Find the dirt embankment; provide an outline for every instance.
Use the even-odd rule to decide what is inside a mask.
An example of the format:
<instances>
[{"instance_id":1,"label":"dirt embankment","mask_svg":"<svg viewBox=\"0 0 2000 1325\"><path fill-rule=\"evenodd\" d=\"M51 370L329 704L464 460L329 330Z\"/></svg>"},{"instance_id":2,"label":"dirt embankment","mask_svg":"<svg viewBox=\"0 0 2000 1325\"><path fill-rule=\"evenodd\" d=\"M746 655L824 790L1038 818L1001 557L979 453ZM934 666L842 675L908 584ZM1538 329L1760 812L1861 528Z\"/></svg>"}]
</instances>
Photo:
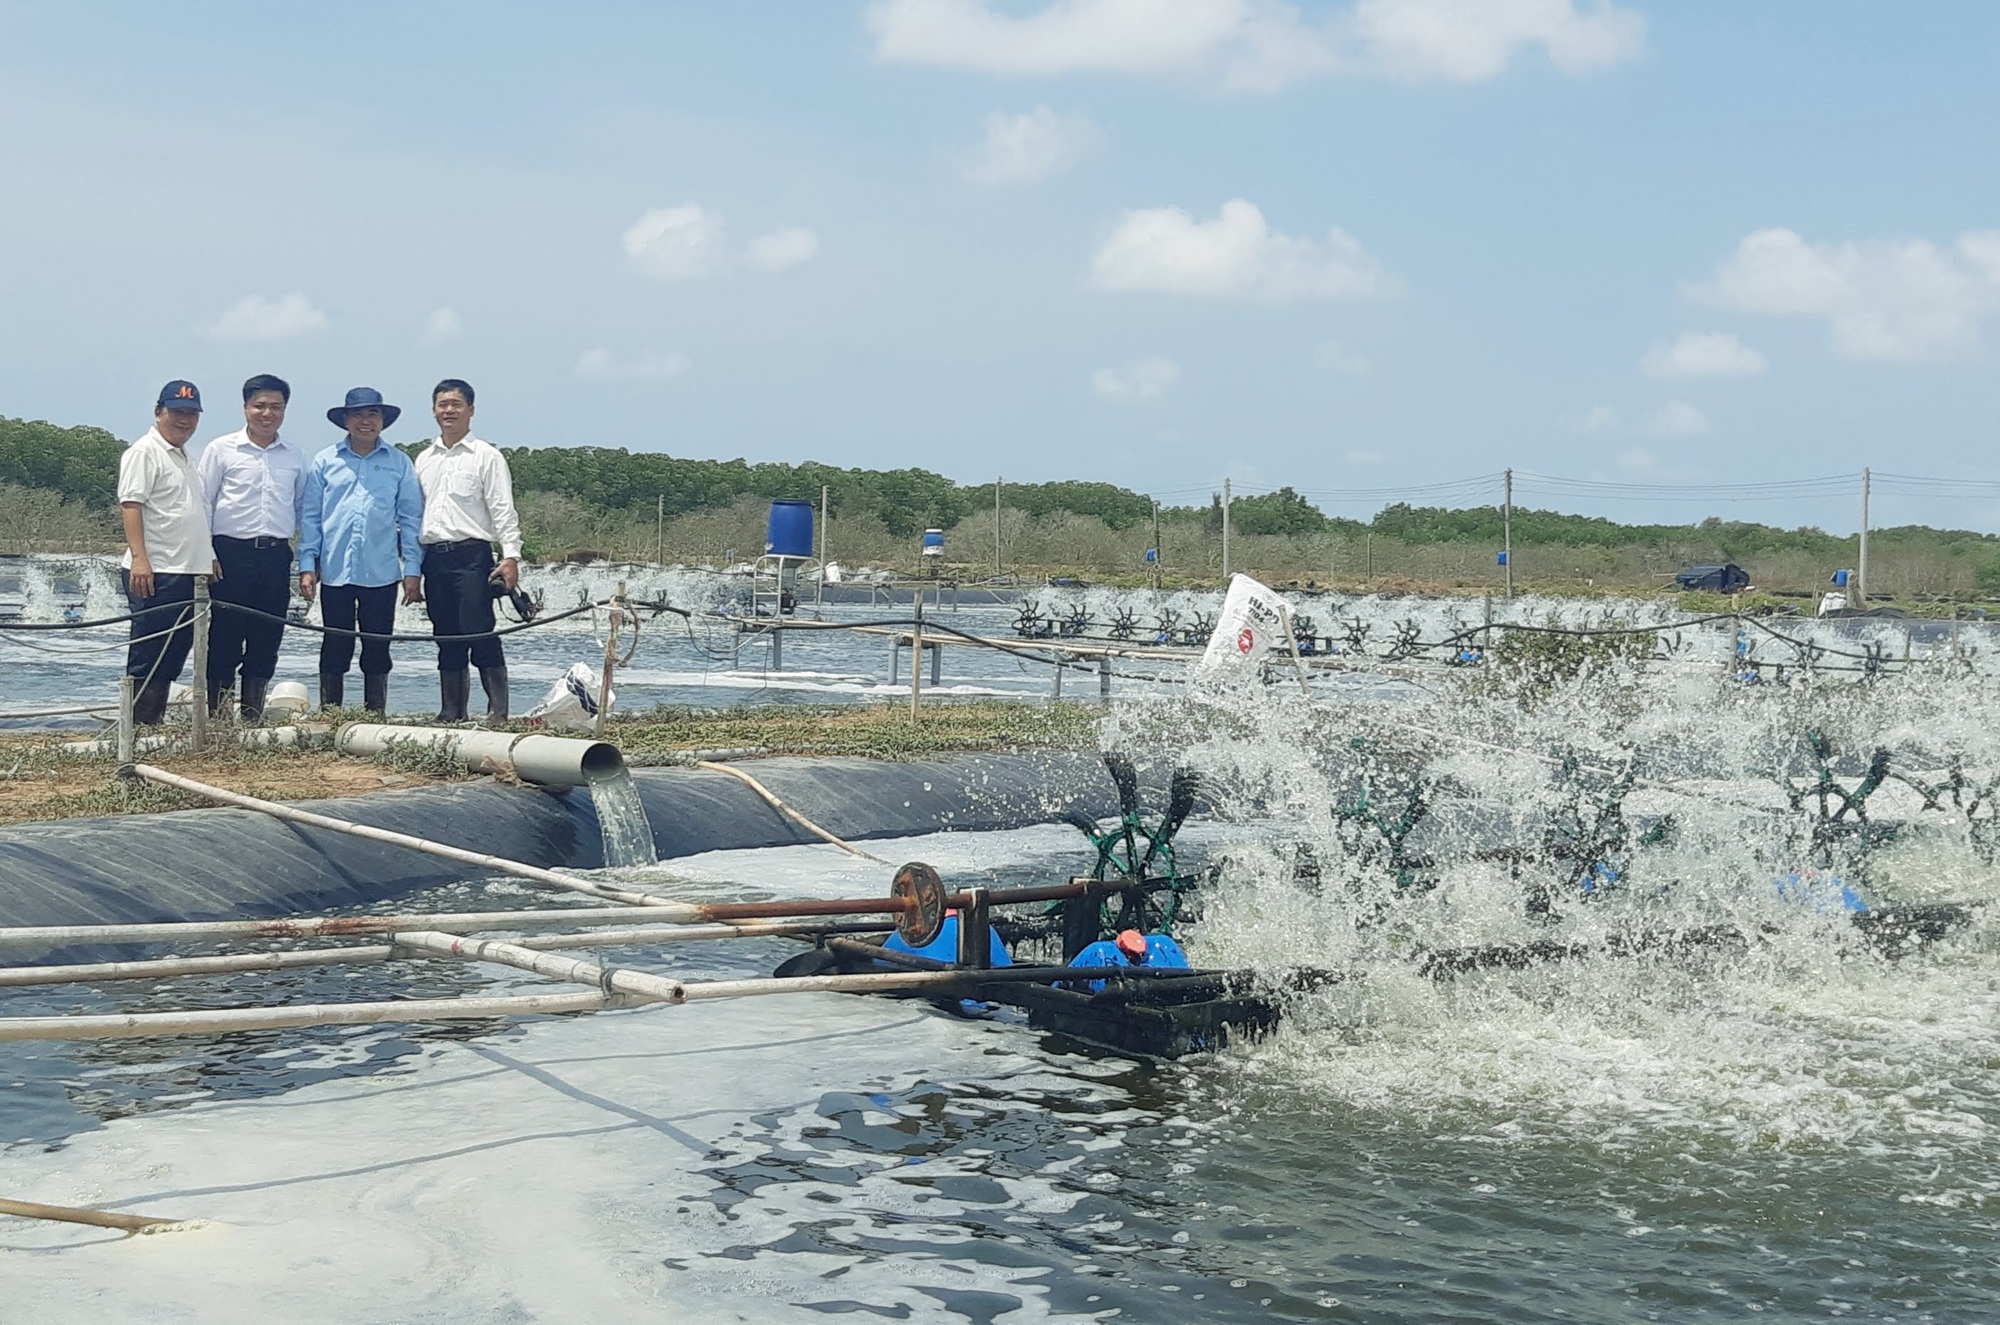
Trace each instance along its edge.
<instances>
[{"instance_id":1,"label":"dirt embankment","mask_svg":"<svg viewBox=\"0 0 2000 1325\"><path fill-rule=\"evenodd\" d=\"M823 707L763 706L716 710L656 708L615 719L606 735L636 763L662 762L717 750L752 750L773 755L839 755L886 759L916 759L955 751L1031 748L1084 748L1093 744L1098 707L1071 703L931 702L913 723L905 703ZM330 724L317 724L302 746L245 750L226 745L226 727L209 750L196 754L185 747L142 754L143 761L198 781L273 801L306 801L467 779L427 748L415 747L378 760L343 757L330 749ZM189 793L119 776L114 757L66 753L62 745L84 738L80 733L0 733L0 825L74 817L191 808L209 803ZM355 712L339 716L371 721L373 716ZM424 719L414 715L398 720L420 725Z\"/></svg>"}]
</instances>

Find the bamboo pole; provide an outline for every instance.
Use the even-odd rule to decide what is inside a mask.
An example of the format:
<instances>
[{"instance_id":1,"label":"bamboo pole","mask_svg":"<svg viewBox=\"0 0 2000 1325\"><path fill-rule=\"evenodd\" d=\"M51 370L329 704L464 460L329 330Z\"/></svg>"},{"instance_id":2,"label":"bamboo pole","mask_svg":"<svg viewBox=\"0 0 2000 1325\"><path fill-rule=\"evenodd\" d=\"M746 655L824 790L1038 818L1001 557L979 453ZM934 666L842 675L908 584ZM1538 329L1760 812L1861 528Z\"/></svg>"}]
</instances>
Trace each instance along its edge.
<instances>
[{"instance_id":1,"label":"bamboo pole","mask_svg":"<svg viewBox=\"0 0 2000 1325\"><path fill-rule=\"evenodd\" d=\"M395 944L372 944L273 952L242 953L89 963L0 967L0 988L180 977L296 969L330 965L371 964L390 961L400 954ZM580 947L615 947L756 937L814 938L836 928L823 922L777 922L765 924L725 924L617 929L583 933L520 937L512 940L517 946L538 950ZM857 929L878 934L887 926L865 925ZM408 924L408 918L402 918L393 933Z\"/></svg>"},{"instance_id":2,"label":"bamboo pole","mask_svg":"<svg viewBox=\"0 0 2000 1325\"><path fill-rule=\"evenodd\" d=\"M282 820L403 847L504 874L603 899L623 902L632 905L686 911L688 919L703 919L692 914L692 908L650 894L611 887L579 877L480 852L472 851L385 829L360 824L237 793L196 781L143 763L130 766L136 776L240 808L258 811Z\"/></svg>"},{"instance_id":3,"label":"bamboo pole","mask_svg":"<svg viewBox=\"0 0 2000 1325\"><path fill-rule=\"evenodd\" d=\"M467 1020L593 1011L627 1005L625 999L594 990L572 993L303 1005L267 1008L240 1008L169 1012L0 1019L0 1042L144 1037L192 1034L211 1035L245 1030L284 1029L312 1026Z\"/></svg>"},{"instance_id":4,"label":"bamboo pole","mask_svg":"<svg viewBox=\"0 0 2000 1325\"><path fill-rule=\"evenodd\" d=\"M723 773L742 781L776 809L808 831L854 856L883 864L889 863L854 846L816 824L784 801L748 772L728 764L705 760L696 762L696 767Z\"/></svg>"},{"instance_id":5,"label":"bamboo pole","mask_svg":"<svg viewBox=\"0 0 2000 1325\"><path fill-rule=\"evenodd\" d=\"M935 970L701 981L683 981L626 968L608 968L573 959L552 957L499 941L469 939L442 933L407 933L396 935L398 945L417 950L499 964L640 999L679 1005L691 1002L815 992L887 992L943 986L965 986L997 982L1051 983L1078 978L1073 967Z\"/></svg>"},{"instance_id":6,"label":"bamboo pole","mask_svg":"<svg viewBox=\"0 0 2000 1325\"><path fill-rule=\"evenodd\" d=\"M291 939L377 935L412 929L440 928L460 931L624 924L641 916L654 919L654 912L615 907L316 917L293 917L224 921L188 921L0 928L0 948L26 946L58 947L74 944L119 944L259 938Z\"/></svg>"},{"instance_id":7,"label":"bamboo pole","mask_svg":"<svg viewBox=\"0 0 2000 1325\"><path fill-rule=\"evenodd\" d=\"M0 1198L0 1215L80 1224L138 1233L177 1226L184 1221Z\"/></svg>"}]
</instances>

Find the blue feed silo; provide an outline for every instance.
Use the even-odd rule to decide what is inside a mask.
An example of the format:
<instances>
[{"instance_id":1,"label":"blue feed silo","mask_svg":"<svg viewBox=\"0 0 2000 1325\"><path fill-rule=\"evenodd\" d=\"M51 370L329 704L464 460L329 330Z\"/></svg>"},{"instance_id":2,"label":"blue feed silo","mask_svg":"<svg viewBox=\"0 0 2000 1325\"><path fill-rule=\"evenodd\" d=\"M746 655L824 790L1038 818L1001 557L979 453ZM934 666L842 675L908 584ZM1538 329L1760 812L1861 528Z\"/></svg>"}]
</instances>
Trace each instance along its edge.
<instances>
[{"instance_id":1,"label":"blue feed silo","mask_svg":"<svg viewBox=\"0 0 2000 1325\"><path fill-rule=\"evenodd\" d=\"M774 500L769 509L765 554L791 558L810 558L814 553L814 515L812 502L800 500Z\"/></svg>"}]
</instances>

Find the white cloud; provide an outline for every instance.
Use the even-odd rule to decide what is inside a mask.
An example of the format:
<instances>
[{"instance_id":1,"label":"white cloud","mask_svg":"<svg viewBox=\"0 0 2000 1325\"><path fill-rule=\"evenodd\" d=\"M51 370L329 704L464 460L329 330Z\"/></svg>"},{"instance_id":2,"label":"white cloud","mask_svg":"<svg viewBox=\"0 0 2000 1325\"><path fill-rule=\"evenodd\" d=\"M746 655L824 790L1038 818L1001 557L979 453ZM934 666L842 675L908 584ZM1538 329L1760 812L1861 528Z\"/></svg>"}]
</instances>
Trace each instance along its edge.
<instances>
[{"instance_id":1,"label":"white cloud","mask_svg":"<svg viewBox=\"0 0 2000 1325\"><path fill-rule=\"evenodd\" d=\"M627 256L646 274L666 279L688 279L707 275L726 262L726 234L723 218L693 203L648 211L622 233L621 240Z\"/></svg>"},{"instance_id":2,"label":"white cloud","mask_svg":"<svg viewBox=\"0 0 2000 1325\"><path fill-rule=\"evenodd\" d=\"M976 153L971 154L964 167L964 177L975 185L996 186L1031 182L1062 170L1080 160L1097 146L1101 137L1095 125L1083 116L1062 116L1046 105L1037 105L1033 110L1017 114L994 112L983 118L984 138Z\"/></svg>"},{"instance_id":3,"label":"white cloud","mask_svg":"<svg viewBox=\"0 0 2000 1325\"><path fill-rule=\"evenodd\" d=\"M1337 342L1328 341L1322 343L1315 352L1314 361L1320 368L1344 376L1362 376L1372 372L1372 365L1368 359L1345 348Z\"/></svg>"},{"instance_id":4,"label":"white cloud","mask_svg":"<svg viewBox=\"0 0 2000 1325\"><path fill-rule=\"evenodd\" d=\"M206 329L213 339L228 341L274 341L292 338L325 329L328 324L326 315L301 293L293 292L274 299L258 295L245 296L220 314Z\"/></svg>"},{"instance_id":5,"label":"white cloud","mask_svg":"<svg viewBox=\"0 0 2000 1325\"><path fill-rule=\"evenodd\" d=\"M1708 281L1689 288L1691 297L1717 306L1766 315L1815 317L1826 321L1833 352L1851 359L1916 361L1944 357L1978 345L1981 318L2000 304L2000 231L1968 232L1946 247L1922 239L1811 244L1791 229L1772 228L1748 234Z\"/></svg>"},{"instance_id":6,"label":"white cloud","mask_svg":"<svg viewBox=\"0 0 2000 1325\"><path fill-rule=\"evenodd\" d=\"M1580 430L1586 432L1600 432L1614 430L1618 424L1617 414L1611 407L1604 405L1596 405L1591 408L1580 423Z\"/></svg>"},{"instance_id":7,"label":"white cloud","mask_svg":"<svg viewBox=\"0 0 2000 1325\"><path fill-rule=\"evenodd\" d=\"M754 239L739 253L730 247L725 217L694 203L648 211L622 233L621 243L629 259L644 273L661 279L684 280L714 275L742 263L767 272L779 272L812 259L819 247L818 235L804 227L784 227Z\"/></svg>"},{"instance_id":8,"label":"white cloud","mask_svg":"<svg viewBox=\"0 0 2000 1325\"><path fill-rule=\"evenodd\" d=\"M1358 298L1387 292L1394 282L1353 237L1337 227L1329 230L1324 243L1270 230L1259 207L1236 198L1224 204L1215 220L1198 222L1177 206L1128 211L1094 257L1092 279L1097 288L1275 300L1295 298Z\"/></svg>"},{"instance_id":9,"label":"white cloud","mask_svg":"<svg viewBox=\"0 0 2000 1325\"><path fill-rule=\"evenodd\" d=\"M608 350L599 348L586 351L580 357L574 369L576 376L600 380L623 380L646 381L668 380L683 375L691 366L691 360L683 354L646 352L627 358L620 358Z\"/></svg>"},{"instance_id":10,"label":"white cloud","mask_svg":"<svg viewBox=\"0 0 2000 1325\"><path fill-rule=\"evenodd\" d=\"M459 338L463 333L463 324L460 316L455 310L448 308L437 308L427 316L425 328L420 338L420 344L432 345Z\"/></svg>"},{"instance_id":11,"label":"white cloud","mask_svg":"<svg viewBox=\"0 0 2000 1325\"><path fill-rule=\"evenodd\" d=\"M1350 463L1363 464L1377 464L1384 463L1387 457L1384 453L1370 450L1348 450L1343 457Z\"/></svg>"},{"instance_id":12,"label":"white cloud","mask_svg":"<svg viewBox=\"0 0 2000 1325\"><path fill-rule=\"evenodd\" d=\"M1710 420L1702 411L1687 402L1673 401L1649 416L1645 423L1645 431L1658 436L1694 436L1708 433L1711 428Z\"/></svg>"},{"instance_id":13,"label":"white cloud","mask_svg":"<svg viewBox=\"0 0 2000 1325\"><path fill-rule=\"evenodd\" d=\"M745 254L751 265L768 272L779 272L810 260L818 250L819 240L815 232L805 227L787 227L752 240Z\"/></svg>"},{"instance_id":14,"label":"white cloud","mask_svg":"<svg viewBox=\"0 0 2000 1325\"><path fill-rule=\"evenodd\" d=\"M1686 333L1670 344L1654 346L1642 359L1642 368L1650 376L1664 378L1748 377L1762 375L1769 368L1766 357L1730 333Z\"/></svg>"},{"instance_id":15,"label":"white cloud","mask_svg":"<svg viewBox=\"0 0 2000 1325\"><path fill-rule=\"evenodd\" d=\"M1658 464L1657 458L1652 452L1640 447L1634 447L1619 455L1618 464L1626 470L1639 471L1652 469Z\"/></svg>"},{"instance_id":16,"label":"white cloud","mask_svg":"<svg viewBox=\"0 0 2000 1325\"><path fill-rule=\"evenodd\" d=\"M1645 21L1642 15L1601 2L1588 2L1581 13L1571 0L1360 0L1354 11L1355 32L1368 64L1381 72L1412 79L1435 77L1460 82L1484 81L1499 75L1517 52L1528 47L1542 47L1553 66L1568 74L1589 73L1636 57L1644 48Z\"/></svg>"},{"instance_id":17,"label":"white cloud","mask_svg":"<svg viewBox=\"0 0 2000 1325\"><path fill-rule=\"evenodd\" d=\"M1178 382L1182 374L1178 363L1163 357L1154 357L1131 363L1122 369L1102 368L1092 373L1090 380L1092 388L1099 398L1112 403L1143 404L1157 399Z\"/></svg>"},{"instance_id":18,"label":"white cloud","mask_svg":"<svg viewBox=\"0 0 2000 1325\"><path fill-rule=\"evenodd\" d=\"M1494 78L1522 50L1538 46L1558 69L1574 75L1632 59L1644 48L1644 17L1601 0L1525 0L1364 0L1317 23L1302 19L1297 9L1278 0L1055 0L1025 14L1004 12L991 0L876 0L866 13L878 60L1010 76L1047 76L1088 73L1195 78L1238 90L1272 92L1304 78L1328 74L1367 75L1474 82Z\"/></svg>"}]
</instances>

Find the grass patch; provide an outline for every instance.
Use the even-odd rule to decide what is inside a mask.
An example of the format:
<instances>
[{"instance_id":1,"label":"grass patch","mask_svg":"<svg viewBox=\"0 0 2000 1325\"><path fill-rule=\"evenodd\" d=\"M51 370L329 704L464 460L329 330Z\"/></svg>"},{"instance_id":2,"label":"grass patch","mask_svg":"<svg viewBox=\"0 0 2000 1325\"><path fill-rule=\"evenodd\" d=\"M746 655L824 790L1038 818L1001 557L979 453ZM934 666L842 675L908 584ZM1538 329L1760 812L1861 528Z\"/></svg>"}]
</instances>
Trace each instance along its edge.
<instances>
[{"instance_id":1,"label":"grass patch","mask_svg":"<svg viewBox=\"0 0 2000 1325\"><path fill-rule=\"evenodd\" d=\"M1102 706L1071 702L1031 703L943 700L925 702L919 721L912 722L906 705L748 706L725 709L662 707L612 717L606 736L636 762L660 761L689 751L753 747L778 755L859 757L886 760L920 759L954 752L1093 747ZM471 778L432 742L399 742L376 761L341 756L331 749L331 728L317 722L298 745L244 748L221 740L199 755L181 748L143 753L139 759L190 778L267 800L304 801ZM73 755L62 752L63 742L89 738L82 733L0 735L0 824L193 808L209 803L192 794L141 781L118 779L114 754ZM380 721L371 713L344 711L329 718ZM391 720L410 727L433 725L420 714ZM185 725L161 729L186 736ZM515 723L512 731L541 730Z\"/></svg>"}]
</instances>

